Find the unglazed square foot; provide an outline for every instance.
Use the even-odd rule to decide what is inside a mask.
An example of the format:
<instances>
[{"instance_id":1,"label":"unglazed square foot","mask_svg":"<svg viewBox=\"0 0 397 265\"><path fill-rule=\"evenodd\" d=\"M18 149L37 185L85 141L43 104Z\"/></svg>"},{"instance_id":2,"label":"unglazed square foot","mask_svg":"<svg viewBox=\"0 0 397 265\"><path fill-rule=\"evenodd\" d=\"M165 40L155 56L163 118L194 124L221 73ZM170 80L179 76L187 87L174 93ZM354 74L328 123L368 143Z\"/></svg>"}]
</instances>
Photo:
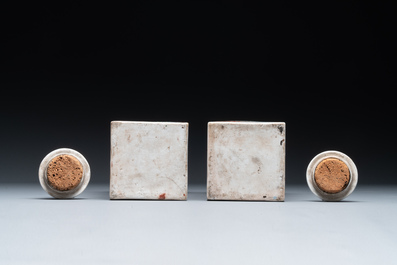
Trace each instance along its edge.
<instances>
[{"instance_id":1,"label":"unglazed square foot","mask_svg":"<svg viewBox=\"0 0 397 265\"><path fill-rule=\"evenodd\" d=\"M188 147L188 123L172 122L143 122L121 121L113 121L111 124L111 155L110 186L110 199L148 199L171 200L186 200L187 196L188 164L187 165Z\"/></svg>"},{"instance_id":2,"label":"unglazed square foot","mask_svg":"<svg viewBox=\"0 0 397 265\"><path fill-rule=\"evenodd\" d=\"M284 122L208 122L208 129L207 172L207 200L243 200L266 201L284 201L285 195L285 145L286 127Z\"/></svg>"}]
</instances>

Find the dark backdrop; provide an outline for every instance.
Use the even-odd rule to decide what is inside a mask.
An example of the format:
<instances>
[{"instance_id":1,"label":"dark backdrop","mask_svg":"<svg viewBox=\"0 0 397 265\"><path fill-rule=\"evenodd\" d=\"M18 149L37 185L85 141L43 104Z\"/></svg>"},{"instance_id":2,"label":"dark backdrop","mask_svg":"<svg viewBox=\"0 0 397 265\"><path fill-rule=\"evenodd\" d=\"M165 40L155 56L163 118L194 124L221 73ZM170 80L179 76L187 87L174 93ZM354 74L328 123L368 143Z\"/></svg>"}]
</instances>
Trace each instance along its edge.
<instances>
[{"instance_id":1,"label":"dark backdrop","mask_svg":"<svg viewBox=\"0 0 397 265\"><path fill-rule=\"evenodd\" d=\"M89 161L92 171L92 183L109 182L110 122L114 120L183 121L190 122L189 143L189 183L206 183L206 133L208 121L227 120L284 121L287 125L287 139L286 176L287 184L306 184L305 173L307 165L317 153L327 150L339 150L350 156L359 168L359 184L395 184L396 141L394 136L395 104L393 90L396 86L396 8L382 1L369 4L348 1L332 2L273 1L267 4L255 5L246 1L137 1L129 5L108 3L82 4L60 3L45 5L37 4L6 6L1 7L1 24L0 79L1 83L0 182L38 182L37 170L43 157L56 148L69 147L80 151Z\"/></svg>"}]
</instances>

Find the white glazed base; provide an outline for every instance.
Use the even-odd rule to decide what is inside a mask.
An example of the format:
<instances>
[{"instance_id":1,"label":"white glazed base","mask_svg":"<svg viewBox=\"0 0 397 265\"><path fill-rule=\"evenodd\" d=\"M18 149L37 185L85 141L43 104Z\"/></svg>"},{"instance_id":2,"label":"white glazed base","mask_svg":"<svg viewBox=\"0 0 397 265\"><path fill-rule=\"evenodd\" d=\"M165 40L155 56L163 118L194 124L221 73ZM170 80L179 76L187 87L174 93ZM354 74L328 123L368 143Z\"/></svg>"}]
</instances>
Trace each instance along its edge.
<instances>
[{"instance_id":1,"label":"white glazed base","mask_svg":"<svg viewBox=\"0 0 397 265\"><path fill-rule=\"evenodd\" d=\"M90 167L87 161L84 156L75 150L68 148L61 148L53 151L48 154L42 161L39 168L39 180L42 187L48 194L55 198L65 199L68 198L73 198L77 196L83 192L89 183L91 174ZM47 180L47 169L50 161L60 155L70 155L76 158L81 164L83 168L83 173L82 178L78 186L71 190L63 191L57 190L50 186Z\"/></svg>"},{"instance_id":2,"label":"white glazed base","mask_svg":"<svg viewBox=\"0 0 397 265\"><path fill-rule=\"evenodd\" d=\"M188 123L170 122L144 122L122 121L113 121L111 124L111 163L110 186L110 199L143 199L166 200L187 200L187 182L188 176L187 168Z\"/></svg>"},{"instance_id":3,"label":"white glazed base","mask_svg":"<svg viewBox=\"0 0 397 265\"><path fill-rule=\"evenodd\" d=\"M208 122L208 146L207 169L207 200L242 200L265 201L284 201L285 195L285 123L281 122L250 122L242 121L236 122Z\"/></svg>"}]
</instances>

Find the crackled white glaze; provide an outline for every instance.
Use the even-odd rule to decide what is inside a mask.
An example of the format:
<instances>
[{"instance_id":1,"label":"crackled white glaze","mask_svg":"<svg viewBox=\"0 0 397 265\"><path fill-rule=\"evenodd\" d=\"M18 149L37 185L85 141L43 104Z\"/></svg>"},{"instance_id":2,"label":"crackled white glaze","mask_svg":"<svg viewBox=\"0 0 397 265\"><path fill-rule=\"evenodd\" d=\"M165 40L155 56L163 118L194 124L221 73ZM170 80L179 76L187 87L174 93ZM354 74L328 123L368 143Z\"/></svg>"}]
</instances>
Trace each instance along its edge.
<instances>
[{"instance_id":1,"label":"crackled white glaze","mask_svg":"<svg viewBox=\"0 0 397 265\"><path fill-rule=\"evenodd\" d=\"M111 124L111 157L110 192L110 199L140 199L183 200L187 200L187 184L188 174L187 167L188 123L176 122L144 122L122 121L113 121Z\"/></svg>"},{"instance_id":2,"label":"crackled white glaze","mask_svg":"<svg viewBox=\"0 0 397 265\"><path fill-rule=\"evenodd\" d=\"M247 200L270 201L284 201L285 195L285 123L281 122L208 122L208 146L207 169L207 196L208 200Z\"/></svg>"}]
</instances>

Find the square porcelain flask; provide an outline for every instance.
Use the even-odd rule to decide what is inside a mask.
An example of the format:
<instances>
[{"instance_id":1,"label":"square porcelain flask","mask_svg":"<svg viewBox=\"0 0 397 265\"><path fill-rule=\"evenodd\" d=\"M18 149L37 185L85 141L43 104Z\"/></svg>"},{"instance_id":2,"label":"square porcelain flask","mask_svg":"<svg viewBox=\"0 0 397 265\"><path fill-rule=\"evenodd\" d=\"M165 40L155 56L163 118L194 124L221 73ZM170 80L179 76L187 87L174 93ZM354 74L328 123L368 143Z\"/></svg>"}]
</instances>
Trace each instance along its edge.
<instances>
[{"instance_id":1,"label":"square porcelain flask","mask_svg":"<svg viewBox=\"0 0 397 265\"><path fill-rule=\"evenodd\" d=\"M208 122L207 179L207 200L242 200L265 201L284 201L285 195L285 151L286 127L284 122L253 122L249 121L227 122Z\"/></svg>"},{"instance_id":2,"label":"square porcelain flask","mask_svg":"<svg viewBox=\"0 0 397 265\"><path fill-rule=\"evenodd\" d=\"M187 200L188 160L188 123L176 122L144 122L122 121L113 121L111 124L111 161L110 184L110 199L148 199L171 200Z\"/></svg>"}]
</instances>

